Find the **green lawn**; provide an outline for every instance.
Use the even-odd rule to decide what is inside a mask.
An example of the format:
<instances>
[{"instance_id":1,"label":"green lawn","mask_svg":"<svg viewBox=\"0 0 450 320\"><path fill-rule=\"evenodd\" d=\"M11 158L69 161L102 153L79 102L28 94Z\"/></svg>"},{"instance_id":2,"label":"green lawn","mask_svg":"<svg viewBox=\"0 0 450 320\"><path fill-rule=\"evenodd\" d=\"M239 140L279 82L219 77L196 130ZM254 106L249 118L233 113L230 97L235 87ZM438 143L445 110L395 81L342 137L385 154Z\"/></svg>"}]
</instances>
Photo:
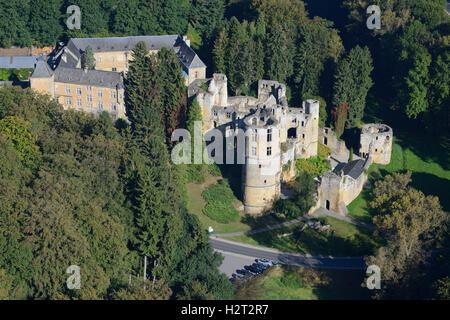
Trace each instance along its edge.
<instances>
[{"instance_id":1,"label":"green lawn","mask_svg":"<svg viewBox=\"0 0 450 320\"><path fill-rule=\"evenodd\" d=\"M381 239L375 239L372 231L331 217L320 218L327 224L331 225L334 230L334 234L327 234L307 228L300 232L300 230L303 225L302 223L288 227L246 236L239 236L229 237L230 240L256 245L274 248L278 250L314 254L322 254L340 256L357 256L371 253L375 247L380 246ZM292 232L294 234L281 237L279 235L288 234Z\"/></svg>"},{"instance_id":2,"label":"green lawn","mask_svg":"<svg viewBox=\"0 0 450 320\"><path fill-rule=\"evenodd\" d=\"M261 299L274 300L312 300L355 299L369 299L369 291L361 286L365 279L365 275L363 271L344 270L316 270L309 268L282 265L278 267L273 267L263 274L248 281L238 288L235 297L237 299L246 299L257 300Z\"/></svg>"},{"instance_id":3,"label":"green lawn","mask_svg":"<svg viewBox=\"0 0 450 320\"><path fill-rule=\"evenodd\" d=\"M285 221L284 219L271 215L256 217L245 215L243 211L239 211L239 216L237 220L229 223L220 223L212 219L204 214L203 210L206 204L206 202L202 195L203 191L207 189L210 185L215 183L223 177L215 177L208 174L206 176L205 182L201 184L192 183L188 185L188 210L199 218L201 224L206 230L210 226L212 226L216 234L221 233L226 233L246 231L257 228L279 223ZM242 202L235 198L234 203L235 208L238 208L242 206Z\"/></svg>"},{"instance_id":4,"label":"green lawn","mask_svg":"<svg viewBox=\"0 0 450 320\"><path fill-rule=\"evenodd\" d=\"M438 141L423 141L417 140L413 145L410 140L395 138L394 140L390 164L385 166L377 164L372 164L368 171L369 177L373 182L376 179L395 172L401 172L412 171L412 179L411 186L423 192L427 195L434 195L438 196L445 211L450 211L450 199L449 195L450 185L450 172L447 162L449 161L441 158L447 154L446 148L439 145ZM363 191L348 207L349 213L349 217L363 221L368 222L372 221L372 216L368 208L367 203L370 199L370 191Z\"/></svg>"}]
</instances>

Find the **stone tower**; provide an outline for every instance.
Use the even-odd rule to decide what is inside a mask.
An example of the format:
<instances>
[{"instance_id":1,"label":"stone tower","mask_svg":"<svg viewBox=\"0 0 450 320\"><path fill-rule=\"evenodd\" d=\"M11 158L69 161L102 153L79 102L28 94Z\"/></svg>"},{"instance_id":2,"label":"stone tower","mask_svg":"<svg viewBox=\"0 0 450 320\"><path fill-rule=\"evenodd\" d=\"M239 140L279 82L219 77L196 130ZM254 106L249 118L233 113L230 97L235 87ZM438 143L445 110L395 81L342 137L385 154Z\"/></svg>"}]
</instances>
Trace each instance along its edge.
<instances>
[{"instance_id":1,"label":"stone tower","mask_svg":"<svg viewBox=\"0 0 450 320\"><path fill-rule=\"evenodd\" d=\"M367 124L362 126L361 130L359 155L364 158L370 157L374 163L386 165L390 163L391 154L392 148L393 132L392 128L384 124Z\"/></svg>"},{"instance_id":2,"label":"stone tower","mask_svg":"<svg viewBox=\"0 0 450 320\"><path fill-rule=\"evenodd\" d=\"M273 201L279 197L281 185L280 183L281 171L280 144L280 134L278 128L278 122L273 115L273 109L260 109L245 118L244 123L246 135L245 163L243 167L242 184L243 182L243 200L245 208L245 212L251 214L259 214L271 208Z\"/></svg>"}]
</instances>

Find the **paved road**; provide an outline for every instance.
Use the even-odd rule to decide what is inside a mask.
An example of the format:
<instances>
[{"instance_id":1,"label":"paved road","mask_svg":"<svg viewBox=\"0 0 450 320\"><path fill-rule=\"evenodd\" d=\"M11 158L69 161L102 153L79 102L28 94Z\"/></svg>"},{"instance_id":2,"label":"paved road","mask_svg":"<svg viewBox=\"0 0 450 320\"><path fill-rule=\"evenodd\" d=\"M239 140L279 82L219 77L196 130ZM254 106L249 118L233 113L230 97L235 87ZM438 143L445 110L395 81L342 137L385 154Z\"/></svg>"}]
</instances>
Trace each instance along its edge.
<instances>
[{"instance_id":1,"label":"paved road","mask_svg":"<svg viewBox=\"0 0 450 320\"><path fill-rule=\"evenodd\" d=\"M365 265L362 257L343 257L321 256L315 256L300 254L285 252L273 249L253 246L245 244L230 241L215 237L210 237L210 242L214 248L218 251L237 254L251 258L267 258L274 261L279 261L286 264L323 269L349 269L358 270L365 269Z\"/></svg>"}]
</instances>

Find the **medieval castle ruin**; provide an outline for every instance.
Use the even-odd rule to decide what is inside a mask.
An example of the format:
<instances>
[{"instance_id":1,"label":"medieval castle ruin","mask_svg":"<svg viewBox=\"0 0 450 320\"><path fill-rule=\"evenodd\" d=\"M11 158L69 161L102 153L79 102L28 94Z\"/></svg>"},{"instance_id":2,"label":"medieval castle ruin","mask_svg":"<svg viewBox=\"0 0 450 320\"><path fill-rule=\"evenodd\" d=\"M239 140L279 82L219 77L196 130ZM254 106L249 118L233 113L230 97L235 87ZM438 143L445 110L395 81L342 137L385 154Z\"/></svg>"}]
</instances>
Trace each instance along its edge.
<instances>
[{"instance_id":1,"label":"medieval castle ruin","mask_svg":"<svg viewBox=\"0 0 450 320\"><path fill-rule=\"evenodd\" d=\"M319 128L319 101L305 100L300 107L289 107L286 96L286 86L276 81L259 80L257 97L245 96L228 97L227 76L215 73L212 78L206 80L206 66L192 49L187 38L176 35L104 38L74 38L56 48L48 58L42 56L36 59L35 69L30 79L31 88L50 95L59 101L66 109L71 108L98 115L105 111L109 112L113 119L126 118L124 99L124 77L128 69L131 51L139 41L144 41L150 54L164 48L172 48L179 59L182 74L188 87L188 96L197 98L202 110L203 124L203 134L207 134L214 128L219 129L225 139L226 149L233 149L243 145L242 188L245 211L251 214L259 214L270 210L274 201L283 195L282 183L290 181L296 177L295 161L300 158L317 157L319 142L329 147L332 152L331 158L332 170L316 178L318 187L316 208L322 207L344 215L348 212L345 207L358 196L367 180L366 170L371 163L389 164L390 160L393 134L391 127L380 124L367 124L361 127L360 146L354 161L348 162L350 152L343 141L338 140L331 128ZM82 59L87 47L92 47L95 63L95 70L83 68ZM245 143L239 144L235 141L239 131L245 131Z\"/></svg>"},{"instance_id":2,"label":"medieval castle ruin","mask_svg":"<svg viewBox=\"0 0 450 320\"><path fill-rule=\"evenodd\" d=\"M314 100L304 101L301 107L288 107L285 85L275 81L262 80L258 81L258 97L242 96L228 97L227 78L222 74L214 74L212 79L194 81L189 88L189 95L197 98L202 110L203 124L203 133L206 134L214 128L221 131L226 140L227 148L236 148L236 144L230 137L237 137L238 130L245 130L245 161L242 167L242 189L245 212L251 214L259 214L270 210L274 201L282 195L282 183L295 178L295 161L300 158L309 158L317 156L319 142L329 147L332 152L331 158L334 165L332 169L316 179L318 185L317 204L315 208L320 207L345 215L347 213L346 206L358 196L367 180L366 171L371 163L389 164L393 133L390 127L380 124L367 124L362 126L359 152L354 161L347 162L350 154L343 141L339 141L331 128L319 128L319 102Z\"/></svg>"}]
</instances>

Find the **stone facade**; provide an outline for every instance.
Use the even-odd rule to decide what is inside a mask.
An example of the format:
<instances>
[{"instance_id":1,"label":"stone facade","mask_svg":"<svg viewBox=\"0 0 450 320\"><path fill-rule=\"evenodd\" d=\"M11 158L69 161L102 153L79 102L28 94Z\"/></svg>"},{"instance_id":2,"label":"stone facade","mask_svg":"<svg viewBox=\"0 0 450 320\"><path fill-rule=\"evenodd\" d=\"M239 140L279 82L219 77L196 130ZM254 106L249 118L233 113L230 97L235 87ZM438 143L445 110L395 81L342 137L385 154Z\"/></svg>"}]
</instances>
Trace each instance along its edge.
<instances>
[{"instance_id":1,"label":"stone facade","mask_svg":"<svg viewBox=\"0 0 450 320\"><path fill-rule=\"evenodd\" d=\"M288 170L282 175L283 166L292 165L296 159L317 156L318 136L319 102L314 100L303 101L301 108L293 108L288 106L286 96L286 86L275 81L260 80L258 84L258 97L241 96L233 97L228 97L226 76L222 74L214 74L212 78L200 83L196 83L189 88L191 96L196 96L202 110L203 124L203 132L207 133L214 128L221 130L225 136L229 137L236 134L238 129L245 131L245 162L242 175L242 188L245 209L247 213L258 214L270 209L274 200L280 197L281 181L294 178L295 170Z\"/></svg>"},{"instance_id":2,"label":"stone facade","mask_svg":"<svg viewBox=\"0 0 450 320\"><path fill-rule=\"evenodd\" d=\"M206 66L190 47L188 38L175 35L165 36L145 36L101 38L74 38L69 40L67 44L61 43L50 56L48 61L42 57L36 62L35 69L29 80L31 88L40 92L46 93L55 98L66 108L71 108L98 115L105 111L109 112L113 119L126 118L124 99L124 88L123 79L129 67L129 62L132 58L132 51L138 42L143 41L146 45L150 55L156 53L163 48L173 49L179 60L186 86L197 80L206 79ZM92 49L95 60L95 70L82 69L82 56L89 45Z\"/></svg>"},{"instance_id":3,"label":"stone facade","mask_svg":"<svg viewBox=\"0 0 450 320\"><path fill-rule=\"evenodd\" d=\"M366 124L361 127L360 144L359 155L364 158L370 157L374 163L386 165L390 163L391 154L392 150L393 130L388 126L384 124Z\"/></svg>"},{"instance_id":4,"label":"stone facade","mask_svg":"<svg viewBox=\"0 0 450 320\"><path fill-rule=\"evenodd\" d=\"M319 206L326 209L343 215L347 214L346 206L350 204L361 192L367 180L367 175L365 172L368 168L370 164L370 159L360 159L348 163L339 165L332 171L326 172L319 178L318 197Z\"/></svg>"}]
</instances>

